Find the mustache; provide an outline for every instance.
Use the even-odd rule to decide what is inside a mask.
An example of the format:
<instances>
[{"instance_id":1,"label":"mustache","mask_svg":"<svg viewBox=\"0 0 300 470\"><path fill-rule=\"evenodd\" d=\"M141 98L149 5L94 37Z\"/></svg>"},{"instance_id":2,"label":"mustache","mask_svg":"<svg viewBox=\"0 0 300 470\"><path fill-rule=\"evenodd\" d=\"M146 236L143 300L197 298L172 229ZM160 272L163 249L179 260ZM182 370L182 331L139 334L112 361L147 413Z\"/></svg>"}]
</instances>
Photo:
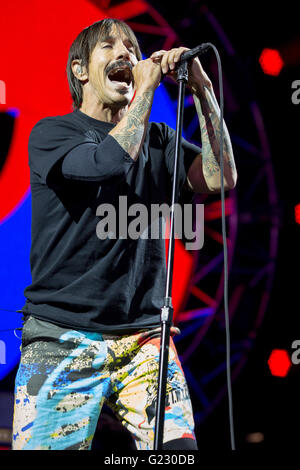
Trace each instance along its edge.
<instances>
[{"instance_id":1,"label":"mustache","mask_svg":"<svg viewBox=\"0 0 300 470\"><path fill-rule=\"evenodd\" d=\"M122 59L108 65L106 69L106 74L109 74L112 70L117 69L121 67L127 67L132 71L133 66L130 61L123 60Z\"/></svg>"}]
</instances>

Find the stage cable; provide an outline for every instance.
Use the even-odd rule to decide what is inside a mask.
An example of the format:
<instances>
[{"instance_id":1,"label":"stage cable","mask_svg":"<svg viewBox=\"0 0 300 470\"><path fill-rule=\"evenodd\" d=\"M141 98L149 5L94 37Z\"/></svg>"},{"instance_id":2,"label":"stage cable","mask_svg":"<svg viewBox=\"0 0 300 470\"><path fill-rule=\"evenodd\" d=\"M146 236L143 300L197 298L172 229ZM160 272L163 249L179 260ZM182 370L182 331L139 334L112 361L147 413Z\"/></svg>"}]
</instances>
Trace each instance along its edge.
<instances>
[{"instance_id":1,"label":"stage cable","mask_svg":"<svg viewBox=\"0 0 300 470\"><path fill-rule=\"evenodd\" d=\"M224 173L223 135L224 135L223 123L224 115L224 98L223 89L222 68L220 56L216 47L210 43L206 43L206 45L211 47L215 54L217 60L218 68L219 91L220 101L220 162L221 184L221 211L223 247L224 265L224 312L225 318L226 340L226 363L227 385L228 395L229 415L230 433L231 449L236 451L235 444L234 426L232 393L231 376L230 347L230 324L229 319L228 296L228 263L227 240L226 230L225 207Z\"/></svg>"}]
</instances>

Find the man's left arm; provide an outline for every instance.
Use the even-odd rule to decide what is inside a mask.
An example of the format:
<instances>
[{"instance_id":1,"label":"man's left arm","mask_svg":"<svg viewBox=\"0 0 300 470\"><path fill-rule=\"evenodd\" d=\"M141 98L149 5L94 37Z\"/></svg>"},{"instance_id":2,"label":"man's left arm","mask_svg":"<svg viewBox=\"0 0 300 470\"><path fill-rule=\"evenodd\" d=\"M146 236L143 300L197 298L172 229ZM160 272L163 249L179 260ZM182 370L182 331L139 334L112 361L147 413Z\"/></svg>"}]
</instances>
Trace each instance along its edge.
<instances>
[{"instance_id":1,"label":"man's left arm","mask_svg":"<svg viewBox=\"0 0 300 470\"><path fill-rule=\"evenodd\" d=\"M220 110L214 92L212 84L204 70L198 58L195 58L189 66L189 74L188 85L192 91L196 109L198 115L201 133L202 151L193 161L188 171L187 178L187 182L190 188L195 192L203 193L220 192L221 187L220 166ZM225 190L231 189L235 187L237 179L237 173L233 153L230 137L225 123L223 120L223 145L224 167L224 186ZM160 60L162 72L174 77L176 64L179 60L182 53L189 49L181 47L167 51L159 51L151 56L154 60Z\"/></svg>"}]
</instances>

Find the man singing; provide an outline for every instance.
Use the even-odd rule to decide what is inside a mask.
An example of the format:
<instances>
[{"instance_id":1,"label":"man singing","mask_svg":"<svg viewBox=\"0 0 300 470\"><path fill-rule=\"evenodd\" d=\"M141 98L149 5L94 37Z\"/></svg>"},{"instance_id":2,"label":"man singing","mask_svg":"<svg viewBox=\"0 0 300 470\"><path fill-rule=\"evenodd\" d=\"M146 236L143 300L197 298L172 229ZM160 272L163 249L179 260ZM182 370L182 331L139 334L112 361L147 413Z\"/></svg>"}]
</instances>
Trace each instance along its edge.
<instances>
[{"instance_id":1,"label":"man singing","mask_svg":"<svg viewBox=\"0 0 300 470\"><path fill-rule=\"evenodd\" d=\"M99 219L97 208L103 204L112 204L117 208L120 195L126 197L128 208L137 202L150 209L151 205L170 202L174 161L174 131L164 123L148 123L155 90L160 82L162 73L172 76L182 53L187 49L182 47L154 53L144 61L136 38L129 26L117 19L105 19L85 28L71 45L67 66L67 74L73 102L73 112L65 115L44 118L33 127L29 140L29 156L32 202L32 243L30 256L32 284L25 289L24 319L21 360L16 378L13 435L13 450L83 450L90 449L103 402L112 409L132 435L137 449L153 449L160 339L160 310L163 305L166 272L165 259L165 241L163 236L131 238L110 232L107 237L97 237L96 228ZM192 91L201 129L202 149L183 140L178 176L180 196L220 191L219 126L219 110L210 81L197 58L189 66L189 86ZM164 449L197 450L191 402L185 378L172 338L170 343L164 433ZM224 189L234 188L237 177L229 134L224 125ZM171 336L179 332L172 326Z\"/></svg>"}]
</instances>

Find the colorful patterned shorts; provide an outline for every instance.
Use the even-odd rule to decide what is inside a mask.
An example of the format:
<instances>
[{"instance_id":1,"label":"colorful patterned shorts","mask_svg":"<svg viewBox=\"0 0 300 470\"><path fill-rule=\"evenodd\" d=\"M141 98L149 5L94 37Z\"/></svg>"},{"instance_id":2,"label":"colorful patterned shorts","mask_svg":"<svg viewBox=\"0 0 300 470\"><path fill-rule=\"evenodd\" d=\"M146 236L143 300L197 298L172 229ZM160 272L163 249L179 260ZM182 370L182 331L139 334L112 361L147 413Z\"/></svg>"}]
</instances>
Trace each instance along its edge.
<instances>
[{"instance_id":1,"label":"colorful patterned shorts","mask_svg":"<svg viewBox=\"0 0 300 470\"><path fill-rule=\"evenodd\" d=\"M30 316L24 324L22 336L21 359L16 378L12 450L90 450L103 402L110 407L133 436L137 449L153 449L158 371L160 336L160 329L150 330L124 336L114 336L91 332L70 330ZM170 342L164 433L164 449L197 449L194 431L193 413L186 382L172 338Z\"/></svg>"}]
</instances>

